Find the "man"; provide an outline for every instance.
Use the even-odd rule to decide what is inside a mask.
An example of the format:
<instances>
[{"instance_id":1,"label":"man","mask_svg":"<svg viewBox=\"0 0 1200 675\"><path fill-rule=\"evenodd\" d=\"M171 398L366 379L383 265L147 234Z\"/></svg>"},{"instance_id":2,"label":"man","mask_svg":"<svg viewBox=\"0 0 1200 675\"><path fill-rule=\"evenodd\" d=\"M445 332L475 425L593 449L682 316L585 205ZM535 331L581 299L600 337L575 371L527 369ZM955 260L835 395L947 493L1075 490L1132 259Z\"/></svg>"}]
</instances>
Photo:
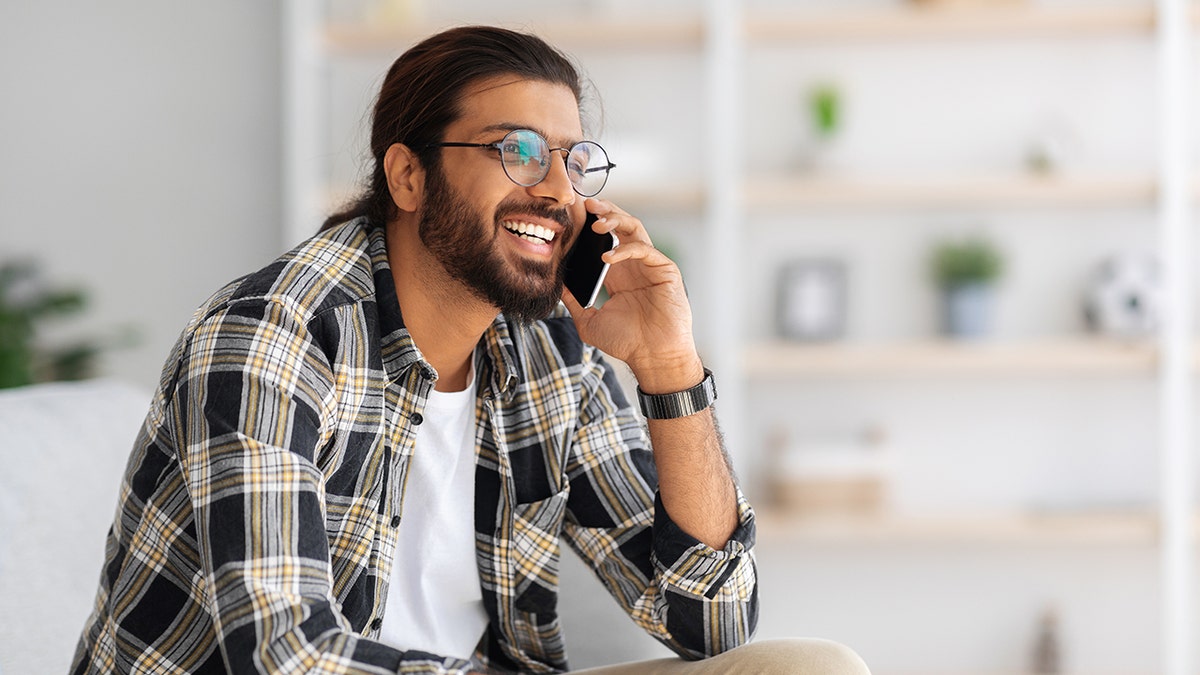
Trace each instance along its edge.
<instances>
[{"instance_id":1,"label":"man","mask_svg":"<svg viewBox=\"0 0 1200 675\"><path fill-rule=\"evenodd\" d=\"M636 623L689 661L728 652L750 640L757 614L753 513L732 478L710 407L716 393L692 342L690 310L677 267L654 247L639 221L610 203L594 198L611 166L581 129L579 76L564 57L535 37L474 26L432 36L397 59L384 82L375 111L371 143L375 164L369 189L351 209L330 219L320 234L266 268L227 285L198 310L172 352L127 470L94 610L78 647L73 673L456 673L480 671L560 672L568 667L556 609L559 541L577 550ZM598 215L594 230L616 234L604 307L584 309L563 286L563 258L588 212ZM627 363L638 381L650 442L597 347ZM830 645L810 643L770 652L771 659L853 660Z\"/></svg>"}]
</instances>

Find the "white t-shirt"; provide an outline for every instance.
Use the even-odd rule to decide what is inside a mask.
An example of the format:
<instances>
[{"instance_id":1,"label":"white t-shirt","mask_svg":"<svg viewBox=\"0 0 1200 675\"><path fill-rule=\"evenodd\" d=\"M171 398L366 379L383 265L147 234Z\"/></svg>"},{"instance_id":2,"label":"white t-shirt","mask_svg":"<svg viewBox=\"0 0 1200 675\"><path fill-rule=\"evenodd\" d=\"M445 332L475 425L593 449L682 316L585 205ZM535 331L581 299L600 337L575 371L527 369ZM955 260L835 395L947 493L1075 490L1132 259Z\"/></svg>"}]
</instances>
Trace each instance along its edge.
<instances>
[{"instance_id":1,"label":"white t-shirt","mask_svg":"<svg viewBox=\"0 0 1200 675\"><path fill-rule=\"evenodd\" d=\"M472 371L467 390L456 392L431 391L416 437L403 504L403 514L380 636L381 641L405 650L414 649L439 655L470 659L489 622L483 604L476 562L474 523L476 388Z\"/></svg>"}]
</instances>

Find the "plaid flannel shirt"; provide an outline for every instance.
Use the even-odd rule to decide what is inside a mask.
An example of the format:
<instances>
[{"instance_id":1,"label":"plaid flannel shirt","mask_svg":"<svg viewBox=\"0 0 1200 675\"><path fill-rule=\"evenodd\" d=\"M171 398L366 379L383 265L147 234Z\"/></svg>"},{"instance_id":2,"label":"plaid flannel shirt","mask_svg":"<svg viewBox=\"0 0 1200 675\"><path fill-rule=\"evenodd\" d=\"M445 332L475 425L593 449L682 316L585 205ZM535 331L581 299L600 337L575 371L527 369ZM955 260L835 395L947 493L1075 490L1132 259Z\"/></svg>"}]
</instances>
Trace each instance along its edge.
<instances>
[{"instance_id":1,"label":"plaid flannel shirt","mask_svg":"<svg viewBox=\"0 0 1200 675\"><path fill-rule=\"evenodd\" d=\"M557 672L568 668L556 609L560 539L580 554L635 623L685 658L699 658L736 647L751 638L757 614L753 511L739 491L739 527L723 550L713 550L679 530L656 497L656 476L647 439L608 365L593 347L582 344L566 311L528 326L496 318L474 353L478 382L475 517L477 567L489 626L471 661L396 649L377 641L393 559L420 551L396 551L396 532L404 523L404 487L424 404L437 376L404 330L381 229L359 220L319 235L258 272L229 284L198 309L170 356L127 467L105 553L98 594L75 656L72 673L460 673L480 665L504 671Z\"/></svg>"}]
</instances>

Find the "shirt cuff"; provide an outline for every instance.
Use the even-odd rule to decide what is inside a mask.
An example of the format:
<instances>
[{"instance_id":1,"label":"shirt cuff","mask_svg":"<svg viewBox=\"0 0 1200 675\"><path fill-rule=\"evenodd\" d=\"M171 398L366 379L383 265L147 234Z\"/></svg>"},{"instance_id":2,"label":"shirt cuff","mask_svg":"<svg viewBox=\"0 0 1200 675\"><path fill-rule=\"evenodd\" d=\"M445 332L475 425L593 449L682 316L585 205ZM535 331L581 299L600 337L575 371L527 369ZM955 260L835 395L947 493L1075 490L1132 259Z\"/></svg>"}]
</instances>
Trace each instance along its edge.
<instances>
[{"instance_id":1,"label":"shirt cuff","mask_svg":"<svg viewBox=\"0 0 1200 675\"><path fill-rule=\"evenodd\" d=\"M406 650L402 658L402 666L399 672L408 673L426 673L430 675L467 675L474 671L471 662L460 658L442 656L415 650Z\"/></svg>"},{"instance_id":2,"label":"shirt cuff","mask_svg":"<svg viewBox=\"0 0 1200 675\"><path fill-rule=\"evenodd\" d=\"M738 508L739 524L722 549L714 549L683 531L670 517L658 493L655 497L654 548L656 562L663 580L676 591L692 596L713 599L728 582L739 587L742 583L740 570L751 568L748 564L755 541L755 521L753 509L739 490L738 495Z\"/></svg>"}]
</instances>

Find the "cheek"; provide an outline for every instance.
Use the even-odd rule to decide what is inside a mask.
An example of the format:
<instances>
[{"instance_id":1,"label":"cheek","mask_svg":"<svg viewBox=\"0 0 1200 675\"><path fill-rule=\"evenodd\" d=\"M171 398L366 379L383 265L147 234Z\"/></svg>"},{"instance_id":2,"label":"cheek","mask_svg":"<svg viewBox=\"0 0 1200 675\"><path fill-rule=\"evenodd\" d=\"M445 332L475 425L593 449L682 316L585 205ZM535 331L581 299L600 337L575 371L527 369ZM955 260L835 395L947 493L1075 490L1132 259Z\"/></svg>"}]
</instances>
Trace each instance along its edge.
<instances>
[{"instance_id":1,"label":"cheek","mask_svg":"<svg viewBox=\"0 0 1200 675\"><path fill-rule=\"evenodd\" d=\"M477 221L484 227L490 227L495 224L497 214L510 196L508 191L498 191L493 187L467 183L462 191L457 195L459 205L470 215L471 219Z\"/></svg>"},{"instance_id":2,"label":"cheek","mask_svg":"<svg viewBox=\"0 0 1200 675\"><path fill-rule=\"evenodd\" d=\"M443 154L442 174L448 188L463 203L482 214L491 214L496 205L512 195L515 186L507 177L498 161L485 158L447 156ZM462 154L467 155L475 149L464 149Z\"/></svg>"},{"instance_id":3,"label":"cheek","mask_svg":"<svg viewBox=\"0 0 1200 675\"><path fill-rule=\"evenodd\" d=\"M462 196L464 201L478 216L485 223L492 224L496 222L497 215L515 205L519 205L527 202L520 194L516 194L511 188L515 186L502 177L506 185L498 186L484 182L467 185L466 189Z\"/></svg>"},{"instance_id":4,"label":"cheek","mask_svg":"<svg viewBox=\"0 0 1200 675\"><path fill-rule=\"evenodd\" d=\"M587 211L584 203L586 200L582 198L577 198L574 203L568 207L573 222L578 226L584 222L587 216Z\"/></svg>"}]
</instances>

